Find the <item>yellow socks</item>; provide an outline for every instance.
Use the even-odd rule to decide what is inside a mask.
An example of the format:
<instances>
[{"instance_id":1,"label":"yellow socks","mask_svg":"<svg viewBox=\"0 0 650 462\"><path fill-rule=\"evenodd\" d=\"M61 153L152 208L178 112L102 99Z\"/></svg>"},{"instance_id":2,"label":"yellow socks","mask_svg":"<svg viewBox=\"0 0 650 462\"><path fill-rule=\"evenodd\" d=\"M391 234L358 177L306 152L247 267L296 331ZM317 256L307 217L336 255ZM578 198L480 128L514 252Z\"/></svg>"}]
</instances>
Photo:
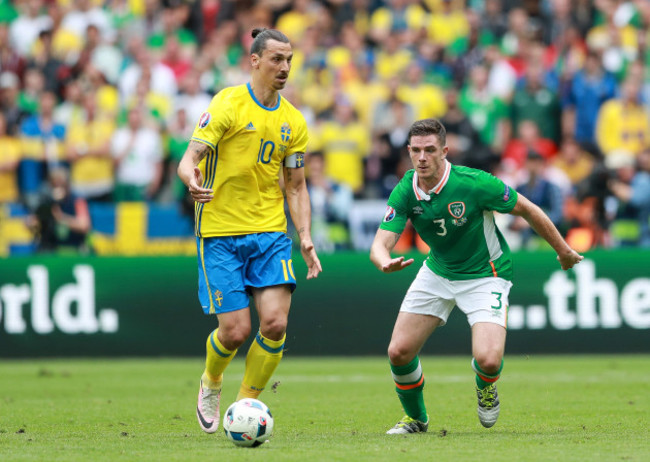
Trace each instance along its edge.
<instances>
[{"instance_id":1,"label":"yellow socks","mask_svg":"<svg viewBox=\"0 0 650 462\"><path fill-rule=\"evenodd\" d=\"M223 372L236 354L237 350L231 351L227 350L219 341L217 335L218 329L215 329L208 337L206 344L206 367L202 377L202 382L205 387L213 389L220 389L223 378Z\"/></svg>"},{"instance_id":2,"label":"yellow socks","mask_svg":"<svg viewBox=\"0 0 650 462\"><path fill-rule=\"evenodd\" d=\"M246 358L246 363L244 376L237 399L238 400L245 398L257 398L263 390L283 356L283 352L286 335L280 340L274 341L263 336L259 331L255 339L251 345Z\"/></svg>"}]
</instances>

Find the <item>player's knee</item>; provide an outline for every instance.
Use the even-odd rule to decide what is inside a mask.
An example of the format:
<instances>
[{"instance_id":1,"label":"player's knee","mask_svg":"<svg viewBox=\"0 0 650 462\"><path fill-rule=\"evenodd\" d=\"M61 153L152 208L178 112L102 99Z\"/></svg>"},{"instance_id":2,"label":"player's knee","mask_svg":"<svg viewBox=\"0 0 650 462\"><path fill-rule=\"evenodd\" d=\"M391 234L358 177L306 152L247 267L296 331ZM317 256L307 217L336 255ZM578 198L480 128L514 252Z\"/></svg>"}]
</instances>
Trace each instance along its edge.
<instances>
[{"instance_id":1,"label":"player's knee","mask_svg":"<svg viewBox=\"0 0 650 462\"><path fill-rule=\"evenodd\" d=\"M391 342L388 348L388 353L389 359L392 364L396 366L405 365L409 363L414 357L413 353L406 347L397 343Z\"/></svg>"},{"instance_id":2,"label":"player's knee","mask_svg":"<svg viewBox=\"0 0 650 462\"><path fill-rule=\"evenodd\" d=\"M502 359L501 355L496 352L486 352L476 356L476 360L480 368L486 373L496 373L501 366Z\"/></svg>"},{"instance_id":3,"label":"player's knee","mask_svg":"<svg viewBox=\"0 0 650 462\"><path fill-rule=\"evenodd\" d=\"M260 331L263 336L271 340L280 340L284 335L286 331L287 325L287 319L282 317L266 320L260 327Z\"/></svg>"},{"instance_id":4,"label":"player's knee","mask_svg":"<svg viewBox=\"0 0 650 462\"><path fill-rule=\"evenodd\" d=\"M243 326L234 326L228 329L222 331L222 327L220 327L220 337L223 336L222 344L231 351L238 348L246 341L250 334L251 329L250 326Z\"/></svg>"}]
</instances>

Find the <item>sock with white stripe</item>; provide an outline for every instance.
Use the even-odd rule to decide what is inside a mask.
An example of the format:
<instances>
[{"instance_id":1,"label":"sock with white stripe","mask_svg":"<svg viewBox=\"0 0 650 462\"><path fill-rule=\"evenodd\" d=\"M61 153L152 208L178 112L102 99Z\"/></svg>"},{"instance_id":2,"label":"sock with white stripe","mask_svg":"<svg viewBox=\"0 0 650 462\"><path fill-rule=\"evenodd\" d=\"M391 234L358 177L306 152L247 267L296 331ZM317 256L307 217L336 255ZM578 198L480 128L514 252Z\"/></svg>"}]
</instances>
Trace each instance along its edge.
<instances>
[{"instance_id":1,"label":"sock with white stripe","mask_svg":"<svg viewBox=\"0 0 650 462\"><path fill-rule=\"evenodd\" d=\"M390 364L392 374L396 387L396 391L406 414L412 418L426 423L428 419L423 397L424 379L419 358L417 355L412 361L403 366L397 366Z\"/></svg>"},{"instance_id":2,"label":"sock with white stripe","mask_svg":"<svg viewBox=\"0 0 650 462\"><path fill-rule=\"evenodd\" d=\"M499 379L501 371L502 371L504 362L503 363L503 359L499 368L497 372L493 374L489 374L482 370L479 366L475 358L473 358L471 364L472 368L476 374L476 383L478 388L482 390L483 389L492 383L494 383Z\"/></svg>"}]
</instances>

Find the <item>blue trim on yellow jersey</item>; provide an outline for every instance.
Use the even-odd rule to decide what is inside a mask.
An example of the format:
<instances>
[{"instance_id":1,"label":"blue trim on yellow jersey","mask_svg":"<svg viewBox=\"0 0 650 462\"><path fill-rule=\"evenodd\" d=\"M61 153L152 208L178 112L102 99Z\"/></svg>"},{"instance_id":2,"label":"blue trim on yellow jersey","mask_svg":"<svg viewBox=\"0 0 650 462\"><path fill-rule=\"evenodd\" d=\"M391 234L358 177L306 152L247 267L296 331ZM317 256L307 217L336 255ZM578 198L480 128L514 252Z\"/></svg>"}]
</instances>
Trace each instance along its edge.
<instances>
[{"instance_id":1,"label":"blue trim on yellow jersey","mask_svg":"<svg viewBox=\"0 0 650 462\"><path fill-rule=\"evenodd\" d=\"M197 137L193 137L192 136L191 141L195 141L200 142L207 145L208 146L214 151L216 150L216 146L212 143L206 140Z\"/></svg>"},{"instance_id":2,"label":"blue trim on yellow jersey","mask_svg":"<svg viewBox=\"0 0 650 462\"><path fill-rule=\"evenodd\" d=\"M264 341L261 335L262 334L258 332L256 336L256 340L257 342L263 349L272 354L280 353L283 350L284 346L284 342L280 347L276 348L272 348L264 343Z\"/></svg>"},{"instance_id":3,"label":"blue trim on yellow jersey","mask_svg":"<svg viewBox=\"0 0 650 462\"><path fill-rule=\"evenodd\" d=\"M277 102L275 106L270 108L265 106L259 101L258 100L253 92L253 91L249 81L246 85L248 89L250 95L256 104L262 108L268 111L274 111L279 108L281 100L281 97L278 93L278 98Z\"/></svg>"},{"instance_id":4,"label":"blue trim on yellow jersey","mask_svg":"<svg viewBox=\"0 0 650 462\"><path fill-rule=\"evenodd\" d=\"M208 154L206 164L205 173L206 177L204 181L204 186L208 189L212 188L216 177L216 167L218 156L218 150L215 150L214 154ZM202 237L201 229L202 215L205 203L201 203L195 211L197 215L196 218L197 227L196 232L197 237Z\"/></svg>"}]
</instances>

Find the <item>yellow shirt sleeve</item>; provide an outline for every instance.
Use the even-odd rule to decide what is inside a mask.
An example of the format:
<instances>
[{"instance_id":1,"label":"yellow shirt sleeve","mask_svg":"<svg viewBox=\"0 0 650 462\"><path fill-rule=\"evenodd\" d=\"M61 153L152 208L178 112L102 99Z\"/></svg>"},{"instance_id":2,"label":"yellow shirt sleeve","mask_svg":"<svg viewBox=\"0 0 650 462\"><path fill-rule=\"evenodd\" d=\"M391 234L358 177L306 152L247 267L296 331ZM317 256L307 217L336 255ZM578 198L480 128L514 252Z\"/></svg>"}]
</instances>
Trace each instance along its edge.
<instances>
[{"instance_id":1,"label":"yellow shirt sleeve","mask_svg":"<svg viewBox=\"0 0 650 462\"><path fill-rule=\"evenodd\" d=\"M212 100L207 110L201 116L196 126L191 139L200 142L209 146L216 151L216 147L222 137L233 124L235 120L235 116L232 105L227 97L229 88L218 93Z\"/></svg>"},{"instance_id":2,"label":"yellow shirt sleeve","mask_svg":"<svg viewBox=\"0 0 650 462\"><path fill-rule=\"evenodd\" d=\"M287 156L296 153L305 153L307 149L308 139L308 131L306 122L302 116L299 112L296 116L296 133L292 140L291 146L289 148L287 152Z\"/></svg>"}]
</instances>

